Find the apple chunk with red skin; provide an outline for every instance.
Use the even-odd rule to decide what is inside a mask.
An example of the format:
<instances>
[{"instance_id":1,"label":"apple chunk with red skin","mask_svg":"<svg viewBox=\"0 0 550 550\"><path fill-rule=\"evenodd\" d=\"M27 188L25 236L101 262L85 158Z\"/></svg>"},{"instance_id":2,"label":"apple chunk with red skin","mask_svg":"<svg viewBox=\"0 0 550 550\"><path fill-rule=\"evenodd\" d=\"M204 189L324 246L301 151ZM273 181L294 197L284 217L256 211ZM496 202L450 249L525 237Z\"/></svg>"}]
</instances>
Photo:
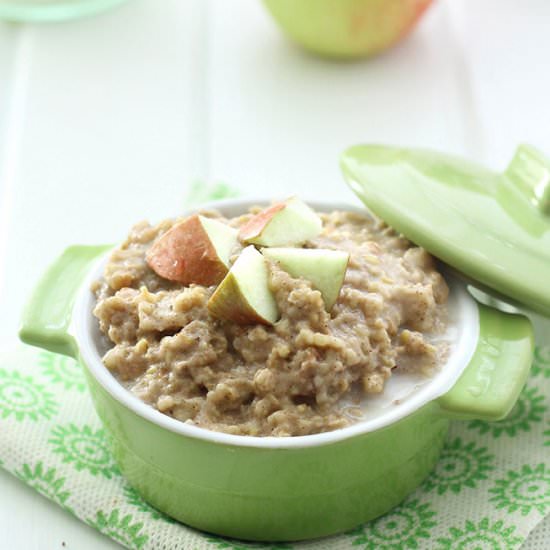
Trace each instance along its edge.
<instances>
[{"instance_id":1,"label":"apple chunk with red skin","mask_svg":"<svg viewBox=\"0 0 550 550\"><path fill-rule=\"evenodd\" d=\"M254 216L239 229L239 238L245 243L271 247L280 246L297 245L317 236L322 230L322 222L318 215L308 206L297 198L293 197L283 202L276 203Z\"/></svg>"},{"instance_id":2,"label":"apple chunk with red skin","mask_svg":"<svg viewBox=\"0 0 550 550\"><path fill-rule=\"evenodd\" d=\"M282 269L294 277L302 277L310 281L315 289L320 290L327 311L331 310L338 297L345 275L349 259L349 253L343 251L326 249L280 248L264 248L261 253L267 258L278 263Z\"/></svg>"},{"instance_id":3,"label":"apple chunk with red skin","mask_svg":"<svg viewBox=\"0 0 550 550\"><path fill-rule=\"evenodd\" d=\"M166 279L187 285L193 283L208 286L218 284L228 272L231 253L238 245L237 230L219 221L195 214L174 226L155 241L147 253L146 258L148 264L157 274Z\"/></svg>"},{"instance_id":4,"label":"apple chunk with red skin","mask_svg":"<svg viewBox=\"0 0 550 550\"><path fill-rule=\"evenodd\" d=\"M268 267L264 257L252 246L248 246L241 253L227 274L208 301L208 309L211 315L217 318L232 321L238 324L248 324L259 323L271 325L275 323L279 317L277 305L269 286L269 278Z\"/></svg>"}]
</instances>

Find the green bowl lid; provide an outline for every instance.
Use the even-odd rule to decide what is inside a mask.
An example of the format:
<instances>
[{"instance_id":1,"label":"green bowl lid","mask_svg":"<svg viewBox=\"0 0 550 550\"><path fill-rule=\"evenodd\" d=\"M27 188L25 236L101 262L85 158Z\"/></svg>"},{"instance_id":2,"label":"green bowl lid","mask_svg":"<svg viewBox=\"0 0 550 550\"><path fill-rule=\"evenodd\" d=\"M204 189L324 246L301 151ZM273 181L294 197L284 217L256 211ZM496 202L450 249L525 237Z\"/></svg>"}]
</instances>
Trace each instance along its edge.
<instances>
[{"instance_id":1,"label":"green bowl lid","mask_svg":"<svg viewBox=\"0 0 550 550\"><path fill-rule=\"evenodd\" d=\"M346 150L341 158L341 166L348 184L372 212L405 236L466 276L496 293L546 316L550 316L550 161L534 148L524 145L520 146L505 173L496 173L461 159L429 151L372 145L359 145Z\"/></svg>"}]
</instances>

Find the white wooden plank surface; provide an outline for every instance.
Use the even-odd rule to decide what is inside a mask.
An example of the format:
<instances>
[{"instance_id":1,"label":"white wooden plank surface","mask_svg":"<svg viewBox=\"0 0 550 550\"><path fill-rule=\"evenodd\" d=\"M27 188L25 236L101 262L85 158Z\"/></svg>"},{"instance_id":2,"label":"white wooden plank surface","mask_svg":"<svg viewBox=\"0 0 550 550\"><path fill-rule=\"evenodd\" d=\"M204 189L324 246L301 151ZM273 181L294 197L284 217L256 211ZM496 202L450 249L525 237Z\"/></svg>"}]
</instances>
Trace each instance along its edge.
<instances>
[{"instance_id":1,"label":"white wooden plank surface","mask_svg":"<svg viewBox=\"0 0 550 550\"><path fill-rule=\"evenodd\" d=\"M176 211L176 205L183 201L186 183L206 171L201 144L202 121L201 56L205 22L199 2L166 1L160 11L156 2L138 1L96 18L67 24L20 28L12 39L22 53L12 73L13 85L22 80L12 105L17 107L17 115L7 114L8 132L1 146L5 156L2 206L10 222L3 264L0 300L10 311L18 312L42 268L68 244L78 242L108 242L120 240L132 223L145 217L160 218ZM17 315L0 317L0 345L4 347L14 340L17 323ZM26 101L20 100L26 89Z\"/></svg>"},{"instance_id":2,"label":"white wooden plank surface","mask_svg":"<svg viewBox=\"0 0 550 550\"><path fill-rule=\"evenodd\" d=\"M18 312L41 270L66 245L76 242L117 241L133 222L144 217L155 219L176 213L183 200L186 184L195 179L220 179L256 195L297 193L355 200L342 184L337 163L338 153L350 143L373 141L440 148L503 167L519 139L526 139L550 151L547 56L550 49L550 4L542 0L485 0L473 4L465 0L441 1L429 12L413 36L393 50L370 62L340 64L313 58L284 41L257 0L226 1L220 0L135 0L116 10L93 19L43 27L0 24L0 307L0 350L15 344ZM81 550L117 547L0 471L0 532L13 550L69 547ZM525 548L545 548L543 526Z\"/></svg>"},{"instance_id":3,"label":"white wooden plank surface","mask_svg":"<svg viewBox=\"0 0 550 550\"><path fill-rule=\"evenodd\" d=\"M240 2L239 18L235 16L235 3L217 0L210 11L210 33L208 54L210 166L212 176L240 182L250 193L266 187L305 194L321 190L329 196L351 198L352 194L343 187L337 161L339 153L348 145L364 141L393 142L430 147L442 147L458 153L469 152L472 142L464 111L466 103L462 97L461 76L454 63L458 46L449 32L448 10L444 2L435 6L411 38L386 54L370 61L355 63L337 63L316 58L304 53L284 40L257 1Z\"/></svg>"},{"instance_id":4,"label":"white wooden plank surface","mask_svg":"<svg viewBox=\"0 0 550 550\"><path fill-rule=\"evenodd\" d=\"M473 113L478 122L479 159L496 167L505 167L519 142L528 142L550 153L550 104L548 99L550 90L550 4L544 0L529 0L519 3L514 0L484 0L475 3L475 7L466 1L448 2L455 31L461 38L462 55L466 62L464 68L467 83L471 88Z\"/></svg>"}]
</instances>

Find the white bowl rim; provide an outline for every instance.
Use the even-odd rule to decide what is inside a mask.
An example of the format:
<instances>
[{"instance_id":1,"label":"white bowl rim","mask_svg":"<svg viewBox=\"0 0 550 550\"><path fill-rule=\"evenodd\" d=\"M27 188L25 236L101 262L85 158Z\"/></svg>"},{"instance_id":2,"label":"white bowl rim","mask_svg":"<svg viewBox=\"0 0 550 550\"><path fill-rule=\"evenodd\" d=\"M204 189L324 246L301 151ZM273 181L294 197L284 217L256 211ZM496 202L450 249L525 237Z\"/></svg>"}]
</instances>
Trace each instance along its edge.
<instances>
[{"instance_id":1,"label":"white bowl rim","mask_svg":"<svg viewBox=\"0 0 550 550\"><path fill-rule=\"evenodd\" d=\"M91 323L97 323L91 312L96 299L90 289L92 282L100 277L108 252L98 259L83 282L76 298L69 332L76 340L82 361L89 372L102 387L117 401L136 414L160 427L184 436L224 445L270 449L293 449L328 445L384 428L408 416L449 391L454 385L470 361L475 351L479 336L479 314L476 302L468 292L464 284L451 277L446 277L452 293L456 299L460 324L460 334L447 361L433 377L414 395L378 417L367 420L362 420L340 429L311 435L286 437L234 435L210 430L177 420L160 412L142 401L119 383L103 364L94 339ZM183 215L197 211L215 208L229 215L234 211L242 212L254 205L270 203L270 199L260 198L233 199L210 202L186 210ZM348 204L314 200L305 201L318 211L341 210L357 211L364 214L369 212L364 208Z\"/></svg>"}]
</instances>

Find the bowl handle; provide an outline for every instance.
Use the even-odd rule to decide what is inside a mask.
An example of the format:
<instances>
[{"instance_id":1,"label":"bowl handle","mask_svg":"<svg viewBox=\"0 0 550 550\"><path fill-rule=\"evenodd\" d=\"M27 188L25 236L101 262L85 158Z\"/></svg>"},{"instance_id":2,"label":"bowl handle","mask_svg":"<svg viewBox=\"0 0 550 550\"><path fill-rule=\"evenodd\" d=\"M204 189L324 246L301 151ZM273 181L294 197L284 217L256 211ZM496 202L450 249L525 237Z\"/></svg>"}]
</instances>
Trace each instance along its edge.
<instances>
[{"instance_id":1,"label":"bowl handle","mask_svg":"<svg viewBox=\"0 0 550 550\"><path fill-rule=\"evenodd\" d=\"M78 246L68 247L63 253L47 270L40 280L24 310L19 335L20 339L28 344L73 357L77 357L77 347L74 338L68 332L74 300L78 289L91 264L104 252L112 247L107 245L95 246Z\"/></svg>"},{"instance_id":2,"label":"bowl handle","mask_svg":"<svg viewBox=\"0 0 550 550\"><path fill-rule=\"evenodd\" d=\"M528 376L532 361L534 345L533 329L529 320L524 316L504 313L478 303L479 310L480 330L478 343L470 362L453 388L437 400L442 411L447 417L466 420L471 419L495 421L506 417L516 402Z\"/></svg>"},{"instance_id":3,"label":"bowl handle","mask_svg":"<svg viewBox=\"0 0 550 550\"><path fill-rule=\"evenodd\" d=\"M550 159L533 147L525 144L519 146L505 173L511 179L521 192L525 194L530 202L544 215L550 216Z\"/></svg>"}]
</instances>

